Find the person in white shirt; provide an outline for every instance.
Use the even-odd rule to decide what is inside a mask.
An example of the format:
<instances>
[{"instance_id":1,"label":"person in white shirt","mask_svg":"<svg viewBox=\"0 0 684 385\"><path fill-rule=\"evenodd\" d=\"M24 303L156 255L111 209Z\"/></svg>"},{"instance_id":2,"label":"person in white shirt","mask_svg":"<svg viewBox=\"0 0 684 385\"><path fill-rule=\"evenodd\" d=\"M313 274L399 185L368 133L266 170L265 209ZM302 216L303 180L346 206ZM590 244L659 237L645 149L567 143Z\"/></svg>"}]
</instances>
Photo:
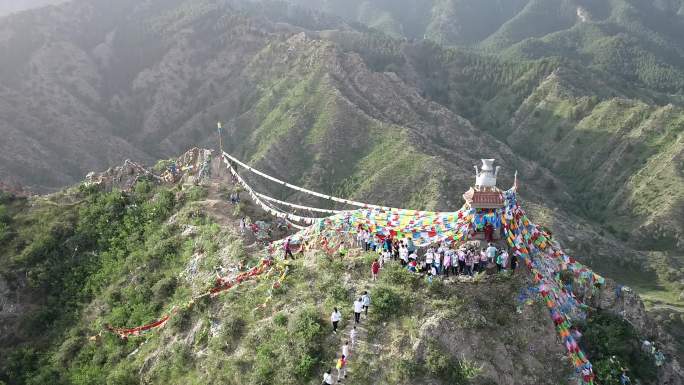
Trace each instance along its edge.
<instances>
[{"instance_id":1,"label":"person in white shirt","mask_svg":"<svg viewBox=\"0 0 684 385\"><path fill-rule=\"evenodd\" d=\"M364 248L365 240L365 234L364 236L365 230L361 229L358 233L356 238L358 247L363 249Z\"/></svg>"},{"instance_id":2,"label":"person in white shirt","mask_svg":"<svg viewBox=\"0 0 684 385\"><path fill-rule=\"evenodd\" d=\"M342 347L342 353L347 359L350 357L349 352L350 354L350 350L349 341L345 341L344 345Z\"/></svg>"},{"instance_id":3,"label":"person in white shirt","mask_svg":"<svg viewBox=\"0 0 684 385\"><path fill-rule=\"evenodd\" d=\"M495 261L497 254L497 249L491 242L486 250L487 257L488 257L490 262L494 263L497 261Z\"/></svg>"},{"instance_id":4,"label":"person in white shirt","mask_svg":"<svg viewBox=\"0 0 684 385\"><path fill-rule=\"evenodd\" d=\"M323 378L323 385L332 385L334 380L333 381L333 376L331 375L331 371L330 369L324 373Z\"/></svg>"},{"instance_id":5,"label":"person in white shirt","mask_svg":"<svg viewBox=\"0 0 684 385\"><path fill-rule=\"evenodd\" d=\"M362 298L363 308L365 312L365 315L367 315L368 309L370 305L371 301L370 297L367 291L364 291L364 292L361 298Z\"/></svg>"},{"instance_id":6,"label":"person in white shirt","mask_svg":"<svg viewBox=\"0 0 684 385\"><path fill-rule=\"evenodd\" d=\"M391 252L387 250L384 250L382 254L382 262L383 260L382 266L385 266L383 265L391 260Z\"/></svg>"},{"instance_id":7,"label":"person in white shirt","mask_svg":"<svg viewBox=\"0 0 684 385\"><path fill-rule=\"evenodd\" d=\"M357 325L360 321L360 317L363 310L363 300L364 299L360 298L358 300L354 302L353 306L355 319L355 322Z\"/></svg>"},{"instance_id":8,"label":"person in white shirt","mask_svg":"<svg viewBox=\"0 0 684 385\"><path fill-rule=\"evenodd\" d=\"M334 310L331 315L331 320L333 327L333 333L337 333L338 324L341 319L341 314L337 308L334 308Z\"/></svg>"},{"instance_id":9,"label":"person in white shirt","mask_svg":"<svg viewBox=\"0 0 684 385\"><path fill-rule=\"evenodd\" d=\"M425 257L425 264L427 269L430 270L433 265L434 261L434 255L431 248L426 252Z\"/></svg>"},{"instance_id":10,"label":"person in white shirt","mask_svg":"<svg viewBox=\"0 0 684 385\"><path fill-rule=\"evenodd\" d=\"M352 348L355 346L358 333L355 325L350 332L350 339Z\"/></svg>"},{"instance_id":11,"label":"person in white shirt","mask_svg":"<svg viewBox=\"0 0 684 385\"><path fill-rule=\"evenodd\" d=\"M417 260L418 258L418 256L415 250L414 252L410 253L408 257L409 260Z\"/></svg>"},{"instance_id":12,"label":"person in white shirt","mask_svg":"<svg viewBox=\"0 0 684 385\"><path fill-rule=\"evenodd\" d=\"M364 249L365 251L369 251L370 250L370 246L371 236L370 231L364 231Z\"/></svg>"},{"instance_id":13,"label":"person in white shirt","mask_svg":"<svg viewBox=\"0 0 684 385\"><path fill-rule=\"evenodd\" d=\"M399 255L401 261L401 265L404 266L408 263L408 250L405 245L400 246Z\"/></svg>"}]
</instances>

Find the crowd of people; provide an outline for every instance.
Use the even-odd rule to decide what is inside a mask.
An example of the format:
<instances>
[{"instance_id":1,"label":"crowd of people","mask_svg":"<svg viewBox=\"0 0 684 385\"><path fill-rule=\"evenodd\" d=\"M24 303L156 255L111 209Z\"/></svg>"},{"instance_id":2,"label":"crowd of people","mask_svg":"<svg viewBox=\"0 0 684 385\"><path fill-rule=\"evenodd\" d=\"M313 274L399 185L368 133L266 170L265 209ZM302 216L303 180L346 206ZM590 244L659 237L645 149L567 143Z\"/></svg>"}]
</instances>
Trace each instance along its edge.
<instances>
[{"instance_id":1,"label":"crowd of people","mask_svg":"<svg viewBox=\"0 0 684 385\"><path fill-rule=\"evenodd\" d=\"M381 268L392 261L398 261L403 267L412 272L425 274L430 281L437 277L444 277L464 275L472 277L478 272L512 270L516 269L518 261L515 256L511 256L505 248L497 248L493 242L488 243L485 248L476 248L474 243L460 244L438 243L422 249L416 246L410 238L399 239L388 237L383 238L363 229L359 229L356 238L356 246L364 251L377 253L378 257L371 263L371 280L377 280ZM352 310L354 314L354 325L349 334L349 340L344 342L341 354L337 357L335 368L327 370L323 376L323 385L331 385L336 382L341 383L347 376L346 370L351 352L356 345L357 333L356 327L361 321L362 315L367 315L370 304L370 296L365 290L362 295L353 303ZM342 315L338 308L334 308L330 317L333 333L337 334ZM339 258L344 258L348 252L347 246L342 242L338 249ZM285 258L292 255L288 253L289 242L284 245ZM336 376L333 375L336 368Z\"/></svg>"},{"instance_id":2,"label":"crowd of people","mask_svg":"<svg viewBox=\"0 0 684 385\"><path fill-rule=\"evenodd\" d=\"M429 278L436 277L445 277L462 275L471 277L480 272L484 272L490 269L500 272L507 269L516 270L518 262L517 257L508 253L507 248L497 248L493 242L488 243L483 249L475 247L476 243L459 244L444 242L431 245L424 250L418 249L410 238L399 239L388 237L383 238L377 235L372 235L370 231L360 229L356 237L356 246L368 252L376 252L378 257L371 267L372 278L376 280L380 268L385 264L391 261L397 261L409 271L426 274Z\"/></svg>"}]
</instances>

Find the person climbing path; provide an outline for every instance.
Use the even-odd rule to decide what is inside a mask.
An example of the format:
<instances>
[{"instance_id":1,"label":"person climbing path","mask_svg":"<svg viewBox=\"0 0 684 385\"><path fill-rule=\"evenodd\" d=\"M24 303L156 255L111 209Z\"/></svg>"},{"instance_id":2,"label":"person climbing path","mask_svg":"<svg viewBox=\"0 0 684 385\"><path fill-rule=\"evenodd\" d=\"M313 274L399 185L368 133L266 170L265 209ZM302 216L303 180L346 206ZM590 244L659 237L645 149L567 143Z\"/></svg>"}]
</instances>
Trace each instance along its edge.
<instances>
[{"instance_id":1,"label":"person climbing path","mask_svg":"<svg viewBox=\"0 0 684 385\"><path fill-rule=\"evenodd\" d=\"M380 264L377 259L375 260L374 260L371 266L371 276L373 281L377 281L378 276L380 268ZM387 252L386 250L385 253Z\"/></svg>"},{"instance_id":2,"label":"person climbing path","mask_svg":"<svg viewBox=\"0 0 684 385\"><path fill-rule=\"evenodd\" d=\"M334 310L331 315L331 320L333 328L333 333L337 335L337 330L339 322L341 319L341 314L337 308L335 306Z\"/></svg>"},{"instance_id":3,"label":"person climbing path","mask_svg":"<svg viewBox=\"0 0 684 385\"><path fill-rule=\"evenodd\" d=\"M348 358L350 357L350 350L349 341L345 341L344 345L342 347L342 355Z\"/></svg>"},{"instance_id":4,"label":"person climbing path","mask_svg":"<svg viewBox=\"0 0 684 385\"><path fill-rule=\"evenodd\" d=\"M371 301L370 295L369 295L367 291L364 291L362 297L361 297L363 308L364 311L366 316L368 315L368 311Z\"/></svg>"},{"instance_id":5,"label":"person climbing path","mask_svg":"<svg viewBox=\"0 0 684 385\"><path fill-rule=\"evenodd\" d=\"M350 339L352 348L354 348L355 347L358 336L358 332L355 325L350 332Z\"/></svg>"},{"instance_id":6,"label":"person climbing path","mask_svg":"<svg viewBox=\"0 0 684 385\"><path fill-rule=\"evenodd\" d=\"M324 373L323 378L323 380L322 385L332 385L333 383L333 378L331 373L331 369L329 369Z\"/></svg>"},{"instance_id":7,"label":"person climbing path","mask_svg":"<svg viewBox=\"0 0 684 385\"><path fill-rule=\"evenodd\" d=\"M336 368L337 366L338 373L337 378L337 382L340 383L343 381L341 380L346 378L346 372L347 360L344 354L342 354L338 360Z\"/></svg>"},{"instance_id":8,"label":"person climbing path","mask_svg":"<svg viewBox=\"0 0 684 385\"><path fill-rule=\"evenodd\" d=\"M358 300L353 303L353 307L355 320L355 323L358 324L360 323L360 317L364 307L363 304L363 299L360 297Z\"/></svg>"},{"instance_id":9,"label":"person climbing path","mask_svg":"<svg viewBox=\"0 0 684 385\"><path fill-rule=\"evenodd\" d=\"M284 260L287 260L287 257L290 256L290 258L294 260L295 259L291 248L291 239L289 238L288 237L284 245Z\"/></svg>"}]
</instances>

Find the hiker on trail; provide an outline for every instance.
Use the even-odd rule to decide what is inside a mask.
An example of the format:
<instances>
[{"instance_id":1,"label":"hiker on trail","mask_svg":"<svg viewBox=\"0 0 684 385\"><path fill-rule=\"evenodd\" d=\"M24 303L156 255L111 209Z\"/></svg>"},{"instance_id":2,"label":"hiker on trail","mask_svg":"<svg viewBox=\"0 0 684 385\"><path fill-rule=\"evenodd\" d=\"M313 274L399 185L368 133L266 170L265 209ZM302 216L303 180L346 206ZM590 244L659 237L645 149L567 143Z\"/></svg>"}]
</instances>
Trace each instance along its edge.
<instances>
[{"instance_id":1,"label":"hiker on trail","mask_svg":"<svg viewBox=\"0 0 684 385\"><path fill-rule=\"evenodd\" d=\"M429 269L433 266L434 260L434 255L432 251L432 248L429 248L426 253L425 256L425 261L427 269Z\"/></svg>"},{"instance_id":2,"label":"hiker on trail","mask_svg":"<svg viewBox=\"0 0 684 385\"><path fill-rule=\"evenodd\" d=\"M436 254L434 254L434 260L433 265L435 269L436 273L436 275L441 275L441 267L440 254L438 253Z\"/></svg>"},{"instance_id":3,"label":"hiker on trail","mask_svg":"<svg viewBox=\"0 0 684 385\"><path fill-rule=\"evenodd\" d=\"M628 370L624 368L621 368L622 372L620 376L620 384L623 385L631 385L631 380L627 374L627 372Z\"/></svg>"},{"instance_id":4,"label":"hiker on trail","mask_svg":"<svg viewBox=\"0 0 684 385\"><path fill-rule=\"evenodd\" d=\"M479 254L479 269L481 272L485 272L487 268L488 262L488 257L485 249L482 249L480 253Z\"/></svg>"},{"instance_id":5,"label":"hiker on trail","mask_svg":"<svg viewBox=\"0 0 684 385\"><path fill-rule=\"evenodd\" d=\"M377 235L373 235L371 238L371 250L376 251L378 251L378 247L380 246L380 240Z\"/></svg>"},{"instance_id":6,"label":"hiker on trail","mask_svg":"<svg viewBox=\"0 0 684 385\"><path fill-rule=\"evenodd\" d=\"M380 265L377 259L375 260L374 260L371 266L371 270L372 278L373 281L377 281L378 276L380 268Z\"/></svg>"},{"instance_id":7,"label":"hiker on trail","mask_svg":"<svg viewBox=\"0 0 684 385\"><path fill-rule=\"evenodd\" d=\"M392 250L392 258L394 259L398 259L399 257L400 243L398 239L394 239L393 241Z\"/></svg>"},{"instance_id":8,"label":"hiker on trail","mask_svg":"<svg viewBox=\"0 0 684 385\"><path fill-rule=\"evenodd\" d=\"M240 220L239 225L241 234L244 235L247 226L245 217L242 217Z\"/></svg>"},{"instance_id":9,"label":"hiker on trail","mask_svg":"<svg viewBox=\"0 0 684 385\"><path fill-rule=\"evenodd\" d=\"M511 257L511 268L514 272L516 270L518 262L518 259L517 254L513 253Z\"/></svg>"},{"instance_id":10,"label":"hiker on trail","mask_svg":"<svg viewBox=\"0 0 684 385\"><path fill-rule=\"evenodd\" d=\"M358 334L356 327L357 326L353 326L352 330L350 332L350 339L352 348L355 347Z\"/></svg>"},{"instance_id":11,"label":"hiker on trail","mask_svg":"<svg viewBox=\"0 0 684 385\"><path fill-rule=\"evenodd\" d=\"M348 358L349 356L350 358L350 350L349 341L345 341L344 345L342 347L342 355Z\"/></svg>"},{"instance_id":12,"label":"hiker on trail","mask_svg":"<svg viewBox=\"0 0 684 385\"><path fill-rule=\"evenodd\" d=\"M491 243L489 243L488 247L486 250L486 252L490 262L494 263L497 261L495 261L497 254L497 248Z\"/></svg>"},{"instance_id":13,"label":"hiker on trail","mask_svg":"<svg viewBox=\"0 0 684 385\"><path fill-rule=\"evenodd\" d=\"M464 275L466 263L465 264L466 258L466 254L465 250L462 246L458 251L457 253L458 257L458 263L459 275Z\"/></svg>"},{"instance_id":14,"label":"hiker on trail","mask_svg":"<svg viewBox=\"0 0 684 385\"><path fill-rule=\"evenodd\" d=\"M414 244L412 239L408 237L407 242L407 247L409 254L412 254L416 252L416 247Z\"/></svg>"},{"instance_id":15,"label":"hiker on trail","mask_svg":"<svg viewBox=\"0 0 684 385\"><path fill-rule=\"evenodd\" d=\"M362 302L364 311L366 316L368 313L368 309L370 305L371 301L370 296L367 291L364 291L362 297Z\"/></svg>"},{"instance_id":16,"label":"hiker on trail","mask_svg":"<svg viewBox=\"0 0 684 385\"><path fill-rule=\"evenodd\" d=\"M347 361L345 355L341 355L337 362L338 375L337 377L338 383L341 383L343 378L346 378L346 369Z\"/></svg>"},{"instance_id":17,"label":"hiker on trail","mask_svg":"<svg viewBox=\"0 0 684 385\"><path fill-rule=\"evenodd\" d=\"M382 267L392 259L390 251L383 251L382 256L381 262L381 266L379 267Z\"/></svg>"},{"instance_id":18,"label":"hiker on trail","mask_svg":"<svg viewBox=\"0 0 684 385\"><path fill-rule=\"evenodd\" d=\"M399 252L399 256L401 264L401 266L406 266L406 265L408 262L408 250L406 246L402 244L400 247Z\"/></svg>"},{"instance_id":19,"label":"hiker on trail","mask_svg":"<svg viewBox=\"0 0 684 385\"><path fill-rule=\"evenodd\" d=\"M364 251L368 252L370 250L371 236L370 231L366 230L365 232L364 230Z\"/></svg>"},{"instance_id":20,"label":"hiker on trail","mask_svg":"<svg viewBox=\"0 0 684 385\"><path fill-rule=\"evenodd\" d=\"M365 249L365 231L362 229L360 229L356 237L357 246L362 249Z\"/></svg>"},{"instance_id":21,"label":"hiker on trail","mask_svg":"<svg viewBox=\"0 0 684 385\"><path fill-rule=\"evenodd\" d=\"M356 324L360 323L360 317L364 307L363 304L363 300L364 299L360 298L358 300L354 302L353 307L355 319Z\"/></svg>"},{"instance_id":22,"label":"hiker on trail","mask_svg":"<svg viewBox=\"0 0 684 385\"><path fill-rule=\"evenodd\" d=\"M292 253L291 246L291 239L289 238L288 237L284 245L284 260L287 260L287 257L290 256L290 258L294 260L295 259Z\"/></svg>"},{"instance_id":23,"label":"hiker on trail","mask_svg":"<svg viewBox=\"0 0 684 385\"><path fill-rule=\"evenodd\" d=\"M331 315L331 320L333 328L333 333L336 335L339 322L341 319L341 314L337 308L335 306L334 310Z\"/></svg>"},{"instance_id":24,"label":"hiker on trail","mask_svg":"<svg viewBox=\"0 0 684 385\"><path fill-rule=\"evenodd\" d=\"M444 253L444 272L446 277L449 277L449 275L452 265L452 261L453 253L451 249L447 249Z\"/></svg>"},{"instance_id":25,"label":"hiker on trail","mask_svg":"<svg viewBox=\"0 0 684 385\"><path fill-rule=\"evenodd\" d=\"M473 250L469 250L466 254L466 271L467 273L471 278L474 274L475 256Z\"/></svg>"},{"instance_id":26,"label":"hiker on trail","mask_svg":"<svg viewBox=\"0 0 684 385\"><path fill-rule=\"evenodd\" d=\"M409 261L417 261L418 257L417 253L415 250L414 252L409 254L408 259L409 257Z\"/></svg>"},{"instance_id":27,"label":"hiker on trail","mask_svg":"<svg viewBox=\"0 0 684 385\"><path fill-rule=\"evenodd\" d=\"M331 370L330 369L326 371L323 376L323 380L322 385L332 385L334 380L331 374Z\"/></svg>"},{"instance_id":28,"label":"hiker on trail","mask_svg":"<svg viewBox=\"0 0 684 385\"><path fill-rule=\"evenodd\" d=\"M498 272L505 270L507 261L508 255L505 250L501 250L503 251L497 255L496 261Z\"/></svg>"},{"instance_id":29,"label":"hiker on trail","mask_svg":"<svg viewBox=\"0 0 684 385\"><path fill-rule=\"evenodd\" d=\"M392 247L392 242L390 238L391 237L386 237L383 244L383 251L390 251Z\"/></svg>"}]
</instances>

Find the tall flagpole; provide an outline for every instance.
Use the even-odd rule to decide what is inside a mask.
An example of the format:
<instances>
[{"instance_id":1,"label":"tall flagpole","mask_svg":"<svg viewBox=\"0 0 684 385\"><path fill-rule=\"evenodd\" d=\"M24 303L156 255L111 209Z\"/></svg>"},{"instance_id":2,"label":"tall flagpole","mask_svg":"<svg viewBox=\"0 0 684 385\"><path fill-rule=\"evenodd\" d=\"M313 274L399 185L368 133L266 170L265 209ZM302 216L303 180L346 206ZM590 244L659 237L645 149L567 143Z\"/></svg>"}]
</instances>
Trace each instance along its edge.
<instances>
[{"instance_id":1,"label":"tall flagpole","mask_svg":"<svg viewBox=\"0 0 684 385\"><path fill-rule=\"evenodd\" d=\"M223 153L222 136L222 123L219 121L218 120L217 124L219 144L219 148L222 156Z\"/></svg>"}]
</instances>

